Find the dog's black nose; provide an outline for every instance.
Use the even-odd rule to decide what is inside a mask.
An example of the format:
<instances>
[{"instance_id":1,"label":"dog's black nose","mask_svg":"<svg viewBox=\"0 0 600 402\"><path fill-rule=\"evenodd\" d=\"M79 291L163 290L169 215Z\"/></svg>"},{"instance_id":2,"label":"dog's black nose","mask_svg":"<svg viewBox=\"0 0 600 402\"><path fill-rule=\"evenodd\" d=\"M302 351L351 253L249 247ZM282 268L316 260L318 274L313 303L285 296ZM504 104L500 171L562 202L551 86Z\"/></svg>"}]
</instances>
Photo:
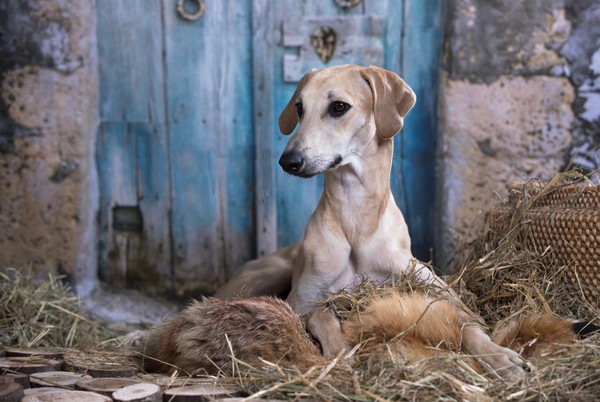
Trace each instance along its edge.
<instances>
[{"instance_id":1,"label":"dog's black nose","mask_svg":"<svg viewBox=\"0 0 600 402\"><path fill-rule=\"evenodd\" d=\"M296 151L291 151L285 153L280 157L279 162L280 165L286 173L296 174L300 172L304 166L304 159L300 153Z\"/></svg>"}]
</instances>

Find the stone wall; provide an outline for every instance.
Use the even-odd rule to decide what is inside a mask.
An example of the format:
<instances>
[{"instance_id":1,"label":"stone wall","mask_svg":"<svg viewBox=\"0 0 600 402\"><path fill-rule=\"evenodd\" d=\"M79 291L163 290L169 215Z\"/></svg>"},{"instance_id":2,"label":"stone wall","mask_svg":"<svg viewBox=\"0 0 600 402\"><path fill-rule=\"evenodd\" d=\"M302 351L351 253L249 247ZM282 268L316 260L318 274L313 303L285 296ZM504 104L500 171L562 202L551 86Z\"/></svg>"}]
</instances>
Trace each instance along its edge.
<instances>
[{"instance_id":1,"label":"stone wall","mask_svg":"<svg viewBox=\"0 0 600 402\"><path fill-rule=\"evenodd\" d=\"M529 178L547 179L573 163L588 170L598 169L599 151L594 149L600 142L600 0L531 0L523 1L501 0L453 0L448 2L446 12L447 24L440 104L441 138L439 145L439 180L438 265L445 265L451 257L456 244L472 239L479 234L483 217L494 201L506 197L510 185Z\"/></svg>"},{"instance_id":2,"label":"stone wall","mask_svg":"<svg viewBox=\"0 0 600 402\"><path fill-rule=\"evenodd\" d=\"M93 0L76 1L62 0L0 1L0 266L3 270L9 267L30 270L37 276L47 277L47 272L60 273L76 282L81 293L85 293L94 286L96 275L96 262L95 217L98 199L94 163L94 142L97 125L97 105L98 81L95 38L95 13Z\"/></svg>"}]
</instances>

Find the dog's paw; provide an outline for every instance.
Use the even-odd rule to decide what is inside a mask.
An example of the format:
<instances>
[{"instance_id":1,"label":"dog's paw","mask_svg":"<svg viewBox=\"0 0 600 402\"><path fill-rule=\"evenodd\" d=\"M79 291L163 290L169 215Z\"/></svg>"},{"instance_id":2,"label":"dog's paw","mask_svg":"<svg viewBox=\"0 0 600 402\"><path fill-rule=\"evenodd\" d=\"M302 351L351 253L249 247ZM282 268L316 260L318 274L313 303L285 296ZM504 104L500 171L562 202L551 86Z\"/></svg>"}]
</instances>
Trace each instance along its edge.
<instances>
[{"instance_id":1,"label":"dog's paw","mask_svg":"<svg viewBox=\"0 0 600 402\"><path fill-rule=\"evenodd\" d=\"M498 345L492 344L496 347L488 353L479 356L480 360L486 365L489 371L508 381L516 381L522 378L525 374L525 372L530 371L529 367L519 354L512 350Z\"/></svg>"},{"instance_id":2,"label":"dog's paw","mask_svg":"<svg viewBox=\"0 0 600 402\"><path fill-rule=\"evenodd\" d=\"M333 358L339 355L343 351L349 352L351 348L349 344L341 338L336 339L328 339L321 343L322 352L325 358Z\"/></svg>"},{"instance_id":3,"label":"dog's paw","mask_svg":"<svg viewBox=\"0 0 600 402\"><path fill-rule=\"evenodd\" d=\"M479 327L473 326L463 328L463 347L466 352L479 359L483 366L490 372L508 381L515 381L523 377L526 371L529 371L529 367L517 352L492 342L491 338Z\"/></svg>"}]
</instances>

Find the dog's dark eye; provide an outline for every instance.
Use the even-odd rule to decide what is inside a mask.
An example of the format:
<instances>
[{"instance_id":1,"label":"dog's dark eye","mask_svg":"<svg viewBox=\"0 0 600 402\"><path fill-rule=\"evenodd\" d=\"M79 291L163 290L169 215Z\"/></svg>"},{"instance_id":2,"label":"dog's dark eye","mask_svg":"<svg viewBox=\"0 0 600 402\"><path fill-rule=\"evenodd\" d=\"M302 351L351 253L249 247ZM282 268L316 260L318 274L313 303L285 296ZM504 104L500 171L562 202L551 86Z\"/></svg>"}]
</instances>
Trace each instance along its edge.
<instances>
[{"instance_id":1,"label":"dog's dark eye","mask_svg":"<svg viewBox=\"0 0 600 402\"><path fill-rule=\"evenodd\" d=\"M296 108L298 117L301 118L303 115L303 107L302 103L297 103L295 104Z\"/></svg>"},{"instance_id":2,"label":"dog's dark eye","mask_svg":"<svg viewBox=\"0 0 600 402\"><path fill-rule=\"evenodd\" d=\"M339 101L335 101L337 102L332 102L329 107L329 114L334 117L338 117L341 116L347 112L351 107L349 104Z\"/></svg>"}]
</instances>

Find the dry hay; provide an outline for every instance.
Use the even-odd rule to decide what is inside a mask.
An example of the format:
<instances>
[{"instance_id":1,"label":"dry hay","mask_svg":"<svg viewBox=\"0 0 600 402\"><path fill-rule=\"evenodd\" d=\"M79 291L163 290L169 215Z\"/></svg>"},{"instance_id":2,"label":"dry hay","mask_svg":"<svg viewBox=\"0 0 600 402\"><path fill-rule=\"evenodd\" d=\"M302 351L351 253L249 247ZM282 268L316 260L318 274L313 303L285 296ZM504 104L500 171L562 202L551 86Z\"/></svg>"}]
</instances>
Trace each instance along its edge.
<instances>
[{"instance_id":1,"label":"dry hay","mask_svg":"<svg viewBox=\"0 0 600 402\"><path fill-rule=\"evenodd\" d=\"M454 271L458 273L460 285L457 289L468 304L474 311L478 311L488 323L501 324L508 319L524 312L541 314L550 312L560 316L586 320L598 323L600 316L595 300L590 300L585 290L590 284L578 282L574 283L567 278L568 274L581 269L577 260L566 264L557 264L561 259L556 256L557 251L549 247L541 251L525 245L525 240L530 234L530 226L529 213L542 197L562 186L578 184L584 187L592 185L586 177L575 172L561 173L545 185L536 181L525 183L523 190L516 200L501 207L504 211L509 210L508 221L506 214L500 215L492 213L488 214L483 232L478 239L462 248L455 258ZM559 206L546 208L546 213L551 214L560 210ZM498 225L498 215L507 221ZM503 225L503 230L497 231L492 228ZM585 269L595 269L592 265Z\"/></svg>"},{"instance_id":2,"label":"dry hay","mask_svg":"<svg viewBox=\"0 0 600 402\"><path fill-rule=\"evenodd\" d=\"M549 357L519 381L506 382L490 374L478 374L467 362L469 356L436 357L408 365L398 360L388 345L384 344L369 349L358 347L350 353L351 357L339 356L327 363L316 365L304 372L280 366L277 362L266 362L260 367L252 367L232 356L232 371L206 378L216 384L229 385L234 380L248 395L285 400L357 401L410 400L445 401L547 400L551 401L574 400L595 400L600 393L600 335L595 335L579 343L577 348ZM532 203L526 201L516 205L508 236L493 232L488 222L478 240L463 247L455 259L455 266L459 274L449 280L468 305L497 329L512 318L527 314L552 312L560 316L600 322L600 312L589 303L580 301L581 292L577 285L564 280L567 267L552 266L551 250L535 252L519 246L519 232L524 214ZM39 346L52 343L75 346L74 342L78 337L71 333L94 333L95 329L81 331L83 325L90 324L75 310L68 310L69 321L62 318L57 321L47 315L54 310L66 309L77 304L72 295L65 296L60 282L52 279L45 292L32 288L27 295L14 294L14 289L23 285L23 279L2 275L2 334L19 334L11 337L11 342ZM351 293L341 292L330 299L329 306L342 320L355 311L363 309L373 298L396 289L403 291L421 291L435 297L437 290L419 286L412 277L394 278L383 288L365 280L359 289ZM551 183L585 179L579 175L561 175ZM175 373L172 381L187 381L186 377ZM21 304L28 306L25 312L16 309Z\"/></svg>"},{"instance_id":3,"label":"dry hay","mask_svg":"<svg viewBox=\"0 0 600 402\"><path fill-rule=\"evenodd\" d=\"M14 269L9 269L0 273L0 346L7 347L15 346L32 348L47 347L77 347L83 348L97 345L100 340L100 328L98 324L85 317L80 308L79 300L69 287L58 278L50 275L47 281L41 282L33 281L30 276L23 275Z\"/></svg>"}]
</instances>

